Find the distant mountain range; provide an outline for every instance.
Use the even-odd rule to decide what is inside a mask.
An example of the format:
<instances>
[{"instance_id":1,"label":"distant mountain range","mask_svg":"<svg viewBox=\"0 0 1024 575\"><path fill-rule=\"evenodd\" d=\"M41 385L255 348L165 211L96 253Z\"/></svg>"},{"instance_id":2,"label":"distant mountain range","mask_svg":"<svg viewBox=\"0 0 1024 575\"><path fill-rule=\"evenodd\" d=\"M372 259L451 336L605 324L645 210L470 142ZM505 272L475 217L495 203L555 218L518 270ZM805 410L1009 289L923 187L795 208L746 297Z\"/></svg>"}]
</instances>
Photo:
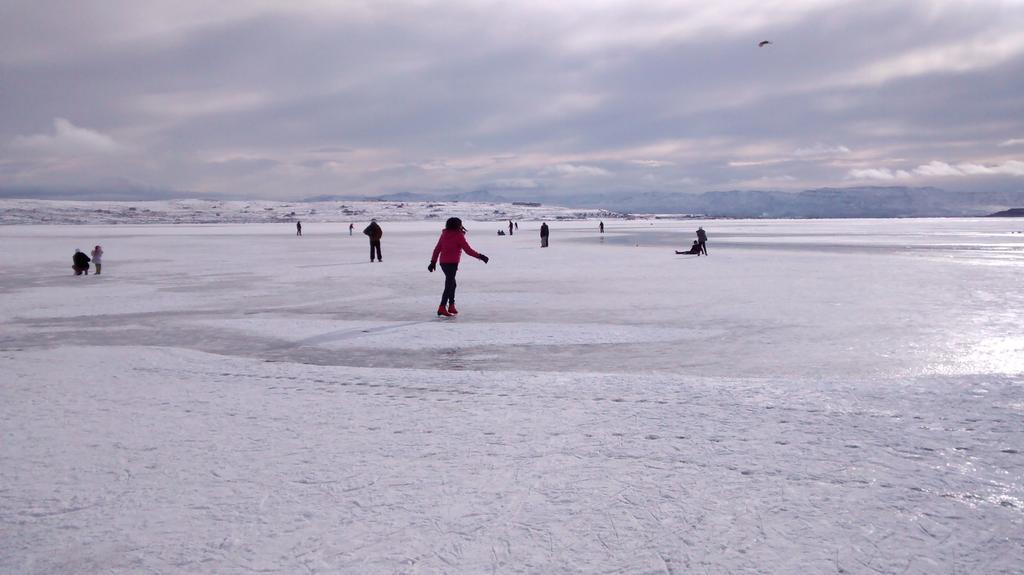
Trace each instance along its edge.
<instances>
[{"instance_id":1,"label":"distant mountain range","mask_svg":"<svg viewBox=\"0 0 1024 575\"><path fill-rule=\"evenodd\" d=\"M858 188L822 188L793 193L765 191L721 191L690 195L659 193L607 197L607 201L592 201L588 204L618 211L642 212L697 213L711 216L768 218L830 218L983 216L999 210L1024 205L1024 190L1016 192L954 192L935 188L881 187Z\"/></svg>"},{"instance_id":2,"label":"distant mountain range","mask_svg":"<svg viewBox=\"0 0 1024 575\"><path fill-rule=\"evenodd\" d=\"M1005 210L995 213L989 215L989 217L1024 217L1024 208L1013 208L1011 209Z\"/></svg>"},{"instance_id":3,"label":"distant mountain range","mask_svg":"<svg viewBox=\"0 0 1024 575\"><path fill-rule=\"evenodd\" d=\"M795 192L761 191L715 191L695 194L664 192L586 194L582 195L511 197L484 190L465 193L433 194L406 192L373 198L358 198L392 201L461 201L505 203L515 201L536 201L574 207L600 208L618 212L707 215L713 217L763 218L951 217L962 216L982 216L1024 204L1024 190L1013 192L955 192L929 187L859 187L855 188L824 188ZM353 198L321 196L310 200L325 201Z\"/></svg>"}]
</instances>

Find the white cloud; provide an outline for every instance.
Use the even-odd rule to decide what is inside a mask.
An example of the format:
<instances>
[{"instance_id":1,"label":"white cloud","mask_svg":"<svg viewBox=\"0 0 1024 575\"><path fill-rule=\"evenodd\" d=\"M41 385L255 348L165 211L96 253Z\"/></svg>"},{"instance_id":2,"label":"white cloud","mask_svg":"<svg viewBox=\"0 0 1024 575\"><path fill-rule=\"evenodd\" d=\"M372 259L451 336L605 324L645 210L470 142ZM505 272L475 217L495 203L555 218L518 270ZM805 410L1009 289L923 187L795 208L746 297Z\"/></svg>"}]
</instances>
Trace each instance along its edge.
<instances>
[{"instance_id":1,"label":"white cloud","mask_svg":"<svg viewBox=\"0 0 1024 575\"><path fill-rule=\"evenodd\" d=\"M798 181L798 178L787 174L780 174L782 175L768 176L763 176L751 181L757 182L763 185L794 182Z\"/></svg>"},{"instance_id":2,"label":"white cloud","mask_svg":"<svg viewBox=\"0 0 1024 575\"><path fill-rule=\"evenodd\" d=\"M558 33L561 41L568 50L601 50L658 45L695 37L712 37L725 34L742 37L767 29L779 29L821 9L841 6L849 0L793 0L767 3L759 0L732 0L714 5L701 0L651 0L641 3L624 0L526 0L510 3L463 0L401 0L392 2L319 0L248 0L244 2L182 2L178 0L80 0L73 3L75 9L63 11L74 16L59 18L38 2L14 2L0 22L0 62L22 62L70 58L80 54L156 40L166 44L211 27L271 17L281 17L322 22L350 22L371 25L433 14L444 8L460 10L467 14L489 13L499 22L489 32L499 36L504 28L516 30L516 34L534 35L538 28L558 28L557 22L567 22Z\"/></svg>"},{"instance_id":3,"label":"white cloud","mask_svg":"<svg viewBox=\"0 0 1024 575\"><path fill-rule=\"evenodd\" d=\"M888 181L898 179L907 178L912 175L904 170L893 170L886 168L869 168L867 169L853 169L848 172L847 178L857 180L877 180Z\"/></svg>"},{"instance_id":4,"label":"white cloud","mask_svg":"<svg viewBox=\"0 0 1024 575\"><path fill-rule=\"evenodd\" d=\"M765 2L758 0L731 0L727 2L710 3L700 0L651 0L640 3L628 0L590 0L586 1L537 2L536 7L548 12L553 19L573 22L573 26L565 31L564 45L571 51L596 51L626 47L633 49L702 38L729 36L741 38L759 37L763 31L782 29L817 11L841 5L847 0L792 0L785 2Z\"/></svg>"},{"instance_id":5,"label":"white cloud","mask_svg":"<svg viewBox=\"0 0 1024 575\"><path fill-rule=\"evenodd\" d=\"M139 98L135 103L136 108L145 113L160 116L179 118L189 118L207 115L252 111L269 102L267 95L255 92L233 91L180 91L172 92L147 94Z\"/></svg>"},{"instance_id":6,"label":"white cloud","mask_svg":"<svg viewBox=\"0 0 1024 575\"><path fill-rule=\"evenodd\" d=\"M1010 160L1000 164L992 165L983 165L970 163L958 164L958 168L966 175L999 175L1024 176L1024 161L1014 160Z\"/></svg>"},{"instance_id":7,"label":"white cloud","mask_svg":"<svg viewBox=\"0 0 1024 575\"><path fill-rule=\"evenodd\" d=\"M636 159L634 160L629 160L629 164L630 163L647 167L653 168L657 168L676 165L674 162L667 161L653 160Z\"/></svg>"},{"instance_id":8,"label":"white cloud","mask_svg":"<svg viewBox=\"0 0 1024 575\"><path fill-rule=\"evenodd\" d=\"M364 19L371 16L373 3L339 2L328 0L303 0L287 3L276 0L249 0L245 2L183 2L176 0L78 0L62 11L36 2L21 2L22 6L4 6L5 17L0 23L0 62L20 63L71 58L116 47L124 48L135 43L158 41L166 45L182 39L192 32L215 26L278 14L320 19L329 18Z\"/></svg>"},{"instance_id":9,"label":"white cloud","mask_svg":"<svg viewBox=\"0 0 1024 575\"><path fill-rule=\"evenodd\" d=\"M918 175L939 177L948 176L960 176L964 174L955 167L947 163L938 161L932 161L927 164L919 166L913 172Z\"/></svg>"},{"instance_id":10,"label":"white cloud","mask_svg":"<svg viewBox=\"0 0 1024 575\"><path fill-rule=\"evenodd\" d=\"M866 6L853 0L731 0L722 4L696 0L523 0L513 3L472 0L314 0L202 3L173 0L76 0L74 11L46 9L45 2L0 2L11 7L0 20L0 67L5 70L9 117L44 123L0 125L0 179L45 180L58 173L73 181L122 175L157 185L222 193L306 196L320 189L358 189L377 194L395 190L471 189L492 184L542 188L545 194L615 193L649 181L667 189L684 175L694 177L694 191L731 187L733 181L784 173L803 186L840 184L843 177L900 183L917 179L968 185L973 177L1020 179L1017 151L1024 150L1024 122L1010 111L1020 97L1005 78L1024 62L1024 13L1018 0L922 0ZM755 47L762 37L776 42L769 50ZM948 75L970 70L972 75L953 82Z\"/></svg>"},{"instance_id":11,"label":"white cloud","mask_svg":"<svg viewBox=\"0 0 1024 575\"><path fill-rule=\"evenodd\" d=\"M728 166L734 168L745 168L767 166L782 164L798 161L826 160L838 156L853 153L849 147L839 144L827 144L819 142L812 145L798 148L793 151L791 156L786 155L785 149L776 149L766 150L777 156L759 159L739 160L732 160L727 162Z\"/></svg>"},{"instance_id":12,"label":"white cloud","mask_svg":"<svg viewBox=\"0 0 1024 575\"><path fill-rule=\"evenodd\" d=\"M529 178L511 178L507 179L500 179L493 182L492 187L499 189L535 189L540 187L538 183L534 180Z\"/></svg>"},{"instance_id":13,"label":"white cloud","mask_svg":"<svg viewBox=\"0 0 1024 575\"><path fill-rule=\"evenodd\" d=\"M37 134L25 136L16 136L11 144L14 148L39 154L62 155L95 155L116 153L124 149L113 138L98 131L76 126L70 121L64 118L54 118L54 134Z\"/></svg>"},{"instance_id":14,"label":"white cloud","mask_svg":"<svg viewBox=\"0 0 1024 575\"><path fill-rule=\"evenodd\" d=\"M962 163L951 165L944 162L933 161L914 170L915 174L930 176L960 176L983 175L997 175L1024 176L1024 161L1010 160L1002 163L989 165L974 163Z\"/></svg>"},{"instance_id":15,"label":"white cloud","mask_svg":"<svg viewBox=\"0 0 1024 575\"><path fill-rule=\"evenodd\" d=\"M526 100L521 104L502 111L480 121L474 132L478 135L498 133L513 128L531 124L548 122L560 119L564 119L598 109L604 100L604 96L598 94L578 92L567 92L547 96L544 102L538 103L534 101Z\"/></svg>"},{"instance_id":16,"label":"white cloud","mask_svg":"<svg viewBox=\"0 0 1024 575\"><path fill-rule=\"evenodd\" d=\"M816 143L811 146L798 148L794 151L794 155L798 157L811 157L832 156L836 155L847 154L851 152L849 147L842 145L829 145L820 143Z\"/></svg>"},{"instance_id":17,"label":"white cloud","mask_svg":"<svg viewBox=\"0 0 1024 575\"><path fill-rule=\"evenodd\" d=\"M611 175L611 171L595 166L579 164L562 163L549 168L544 172L556 174L568 177L598 177Z\"/></svg>"},{"instance_id":18,"label":"white cloud","mask_svg":"<svg viewBox=\"0 0 1024 575\"><path fill-rule=\"evenodd\" d=\"M919 166L911 170L894 170L887 168L875 168L853 169L848 172L847 178L857 180L880 180L887 181L911 178L915 176L930 177L959 177L983 175L988 176L1024 176L1024 161L1014 160L1009 160L1002 163L989 165L967 162L955 164L938 161L934 161Z\"/></svg>"},{"instance_id":19,"label":"white cloud","mask_svg":"<svg viewBox=\"0 0 1024 575\"><path fill-rule=\"evenodd\" d=\"M1017 57L1024 52L1024 32L1016 30L1003 34L989 30L985 34L963 42L921 48L886 59L870 63L853 72L837 78L835 83L842 85L875 85L898 79L936 73L961 73L984 68L991 68Z\"/></svg>"},{"instance_id":20,"label":"white cloud","mask_svg":"<svg viewBox=\"0 0 1024 575\"><path fill-rule=\"evenodd\" d=\"M785 163L791 160L783 158L771 158L773 159L755 160L737 160L728 162L728 166L740 168L772 165Z\"/></svg>"}]
</instances>

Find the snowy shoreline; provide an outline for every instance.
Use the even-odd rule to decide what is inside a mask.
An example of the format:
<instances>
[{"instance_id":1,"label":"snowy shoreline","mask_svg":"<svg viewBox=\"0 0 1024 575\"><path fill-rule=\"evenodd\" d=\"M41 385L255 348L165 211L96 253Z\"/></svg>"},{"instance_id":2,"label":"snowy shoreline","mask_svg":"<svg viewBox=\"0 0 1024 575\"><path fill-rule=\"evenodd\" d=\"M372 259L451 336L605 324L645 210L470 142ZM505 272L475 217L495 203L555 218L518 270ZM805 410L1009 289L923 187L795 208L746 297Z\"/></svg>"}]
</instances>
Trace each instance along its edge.
<instances>
[{"instance_id":1,"label":"snowy shoreline","mask_svg":"<svg viewBox=\"0 0 1024 575\"><path fill-rule=\"evenodd\" d=\"M316 202L245 201L225 200L84 201L13 199L0 199L0 225L84 224L97 225L170 224L234 224L308 222L327 223L365 222L372 218L393 221L415 221L444 219L451 212L459 212L464 218L482 221L520 220L525 221L554 220L575 220L592 218L619 219L629 216L599 209L575 209L556 206L457 202L336 201Z\"/></svg>"},{"instance_id":2,"label":"snowy shoreline","mask_svg":"<svg viewBox=\"0 0 1024 575\"><path fill-rule=\"evenodd\" d=\"M839 217L750 218L744 217L726 218L684 213L628 213L592 208L571 208L552 205L530 205L519 203L396 201L354 200L350 201L292 202L261 200L161 200L139 201L73 200L47 200L0 198L0 226L19 225L124 225L193 224L202 225L304 222L342 224L367 221L372 218L398 222L440 220L454 212L464 218L484 222L522 221L627 220L672 221L837 221L879 220L884 221L972 220L983 216L921 216L862 218ZM1024 233L1024 229L1017 228L1016 233Z\"/></svg>"}]
</instances>

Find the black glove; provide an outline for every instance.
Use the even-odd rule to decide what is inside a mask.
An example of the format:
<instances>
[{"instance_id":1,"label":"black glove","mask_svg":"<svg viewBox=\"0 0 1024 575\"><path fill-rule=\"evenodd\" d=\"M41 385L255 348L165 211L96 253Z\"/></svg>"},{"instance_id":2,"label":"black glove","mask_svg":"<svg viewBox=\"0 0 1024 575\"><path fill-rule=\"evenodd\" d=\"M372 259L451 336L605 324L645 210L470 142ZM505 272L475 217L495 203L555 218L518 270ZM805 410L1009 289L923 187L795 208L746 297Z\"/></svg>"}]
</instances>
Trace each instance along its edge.
<instances>
[{"instance_id":1,"label":"black glove","mask_svg":"<svg viewBox=\"0 0 1024 575\"><path fill-rule=\"evenodd\" d=\"M483 254L479 254L478 258L486 264L489 260L488 256L487 256Z\"/></svg>"},{"instance_id":2,"label":"black glove","mask_svg":"<svg viewBox=\"0 0 1024 575\"><path fill-rule=\"evenodd\" d=\"M436 268L436 266L435 262L430 262L432 263L428 264L427 268L429 272L434 272Z\"/></svg>"}]
</instances>

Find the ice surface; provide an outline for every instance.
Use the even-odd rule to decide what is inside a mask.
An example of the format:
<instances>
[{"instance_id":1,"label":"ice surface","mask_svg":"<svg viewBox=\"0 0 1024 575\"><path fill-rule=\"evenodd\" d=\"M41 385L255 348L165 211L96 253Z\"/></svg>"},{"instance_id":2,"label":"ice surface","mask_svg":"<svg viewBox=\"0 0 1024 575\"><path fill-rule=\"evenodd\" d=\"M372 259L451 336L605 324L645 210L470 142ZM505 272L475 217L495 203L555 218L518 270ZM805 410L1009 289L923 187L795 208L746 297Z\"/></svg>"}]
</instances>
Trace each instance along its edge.
<instances>
[{"instance_id":1,"label":"ice surface","mask_svg":"<svg viewBox=\"0 0 1024 575\"><path fill-rule=\"evenodd\" d=\"M707 221L710 258L673 255L693 239L694 222L607 221L603 237L594 221L552 222L551 248L539 249L538 223L525 222L513 238L493 234L502 222L469 222L471 244L492 258L487 266L467 256L460 267L457 320L434 318L443 277L425 270L440 224L384 221L383 263L369 264L365 236L348 236L346 224L308 222L300 239L289 223L233 225L0 226L0 573L548 573L581 572L676 573L1018 573L1024 558L1024 296L1024 237L1019 220L961 220ZM72 277L70 255L101 242L106 250L103 276Z\"/></svg>"}]
</instances>

